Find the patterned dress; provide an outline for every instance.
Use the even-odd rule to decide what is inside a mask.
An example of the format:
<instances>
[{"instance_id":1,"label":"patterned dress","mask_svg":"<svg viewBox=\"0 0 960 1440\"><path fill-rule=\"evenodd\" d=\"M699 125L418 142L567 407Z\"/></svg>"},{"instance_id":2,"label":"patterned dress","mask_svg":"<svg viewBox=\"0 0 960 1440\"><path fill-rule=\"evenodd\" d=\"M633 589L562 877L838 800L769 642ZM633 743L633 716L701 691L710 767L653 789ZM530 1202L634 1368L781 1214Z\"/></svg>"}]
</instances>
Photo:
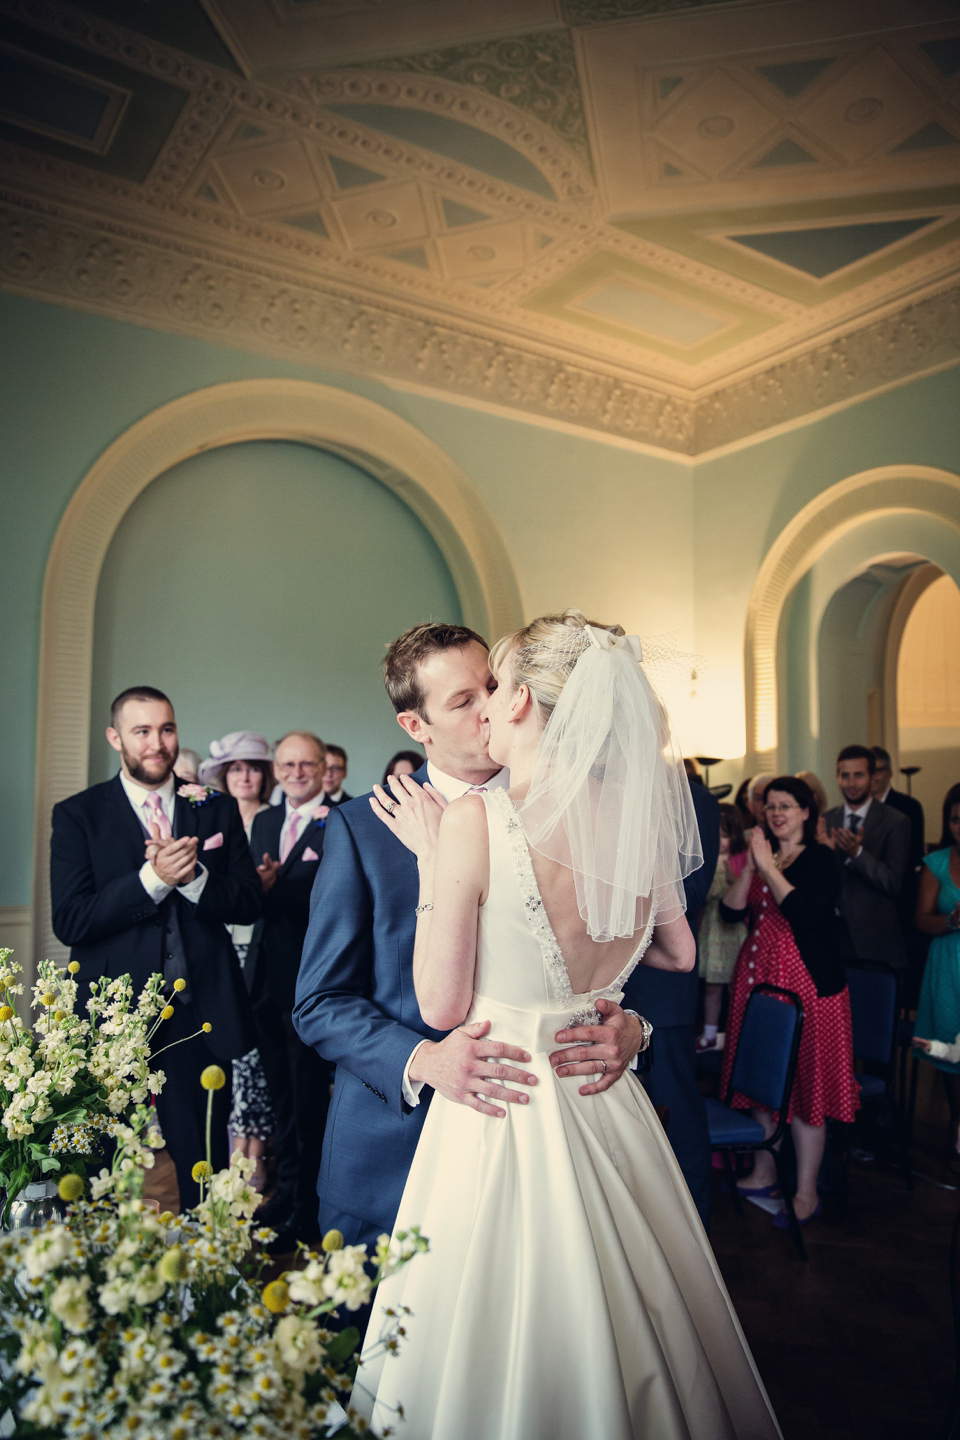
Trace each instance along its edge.
<instances>
[{"instance_id":1,"label":"patterned dress","mask_svg":"<svg viewBox=\"0 0 960 1440\"><path fill-rule=\"evenodd\" d=\"M960 932L948 932L931 940L918 1005L915 1032L919 1037L953 1044L960 1033ZM937 914L950 914L960 900L960 892L950 876L951 846L926 855L924 863L938 881ZM960 1064L952 1064L948 1060L917 1052L921 1058L949 1074L960 1074Z\"/></svg>"},{"instance_id":2,"label":"patterned dress","mask_svg":"<svg viewBox=\"0 0 960 1440\"><path fill-rule=\"evenodd\" d=\"M719 913L719 902L741 873L746 857L741 854L720 860L705 901L699 929L699 975L706 983L726 985L730 983L744 936L743 923L725 921Z\"/></svg>"},{"instance_id":3,"label":"patterned dress","mask_svg":"<svg viewBox=\"0 0 960 1440\"><path fill-rule=\"evenodd\" d=\"M851 1124L859 1106L858 1089L854 1076L851 1015L847 988L832 996L821 997L801 957L790 924L782 914L760 873L754 874L747 900L752 926L739 954L730 993L730 1009L722 1075L722 1094L728 1084L745 1008L755 983L766 982L798 993L804 1007L804 1022L794 1086L789 1103L788 1122L797 1116L812 1126L822 1125L827 1117ZM734 1108L749 1109L756 1103L748 1096L735 1092L728 1101Z\"/></svg>"}]
</instances>

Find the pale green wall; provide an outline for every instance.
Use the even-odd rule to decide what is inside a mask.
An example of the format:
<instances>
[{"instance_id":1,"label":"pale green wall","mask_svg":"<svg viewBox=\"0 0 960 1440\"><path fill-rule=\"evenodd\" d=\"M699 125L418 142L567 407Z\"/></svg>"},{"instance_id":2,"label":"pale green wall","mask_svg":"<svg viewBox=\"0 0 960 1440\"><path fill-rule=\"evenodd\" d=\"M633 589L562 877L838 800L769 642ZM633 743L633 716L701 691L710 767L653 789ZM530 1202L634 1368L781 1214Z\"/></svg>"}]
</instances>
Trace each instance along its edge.
<instances>
[{"instance_id":1,"label":"pale green wall","mask_svg":"<svg viewBox=\"0 0 960 1440\"><path fill-rule=\"evenodd\" d=\"M955 368L913 382L782 434L759 440L733 453L700 463L694 470L694 556L696 607L696 649L705 656L715 680L716 714L703 713L701 745L719 746L712 753L737 757L734 764L716 769L712 779L736 781L741 776L744 741L742 687L745 619L749 598L761 561L784 525L817 495L847 477L875 467L903 464L926 465L960 473L960 369ZM722 719L740 704L736 734Z\"/></svg>"},{"instance_id":2,"label":"pale green wall","mask_svg":"<svg viewBox=\"0 0 960 1440\"><path fill-rule=\"evenodd\" d=\"M0 294L0 446L4 524L0 537L0 565L4 586L4 616L0 644L4 681L0 718L5 743L0 752L0 786L5 822L0 838L0 906L30 902L38 639L43 578L49 549L66 504L91 465L122 432L158 407L198 388L241 378L278 376L321 381L370 398L416 426L451 455L495 516L520 583L527 613L578 603L590 613L649 633L669 630L688 646L692 637L693 595L690 541L692 484L689 466L600 442L351 377L316 370ZM365 578L377 584L374 568Z\"/></svg>"},{"instance_id":3,"label":"pale green wall","mask_svg":"<svg viewBox=\"0 0 960 1440\"><path fill-rule=\"evenodd\" d=\"M347 749L351 762L347 789L358 795L381 777L386 760L407 742L386 697L378 668L387 644L410 625L427 618L462 619L454 584L435 543L414 515L393 493L349 462L312 447L280 441L229 445L194 457L154 481L131 507L119 526L104 562L97 599L91 722L91 783L116 773L116 756L104 738L110 700L130 684L154 684L173 699L182 743L206 755L210 740L237 729L257 730L272 740L291 728L308 728Z\"/></svg>"},{"instance_id":4,"label":"pale green wall","mask_svg":"<svg viewBox=\"0 0 960 1440\"><path fill-rule=\"evenodd\" d=\"M687 748L734 757L743 747L743 641L746 606L760 560L780 527L814 495L850 474L899 461L960 471L960 371L936 375L696 466L352 377L336 375L35 302L0 296L0 448L5 526L0 534L0 565L6 594L0 643L4 676L0 789L5 821L0 841L0 905L26 904L30 897L37 650L43 575L52 539L69 498L93 462L129 426L161 405L200 387L242 378L283 376L321 381L367 397L419 428L460 466L499 526L529 615L572 604L646 635L667 633L706 662L695 698L678 696L678 716ZM715 781L736 778L737 765L714 773Z\"/></svg>"}]
</instances>

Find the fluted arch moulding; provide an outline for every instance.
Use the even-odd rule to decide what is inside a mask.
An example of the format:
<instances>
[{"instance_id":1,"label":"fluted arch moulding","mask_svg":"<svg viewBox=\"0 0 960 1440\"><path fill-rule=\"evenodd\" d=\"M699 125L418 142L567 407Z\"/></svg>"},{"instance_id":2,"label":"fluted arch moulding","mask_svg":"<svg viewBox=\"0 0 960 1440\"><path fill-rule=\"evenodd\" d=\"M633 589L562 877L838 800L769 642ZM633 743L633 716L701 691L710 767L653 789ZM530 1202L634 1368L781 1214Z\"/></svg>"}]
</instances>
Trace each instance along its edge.
<instances>
[{"instance_id":1,"label":"fluted arch moulding","mask_svg":"<svg viewBox=\"0 0 960 1440\"><path fill-rule=\"evenodd\" d=\"M100 572L110 541L128 508L154 479L185 459L209 449L247 441L288 440L315 446L348 458L392 489L425 524L447 561L462 605L465 623L492 637L522 625L524 619L519 587L495 521L465 475L446 453L409 423L368 399L329 386L304 381L265 379L229 383L195 391L152 412L117 439L92 467L70 500L54 539L46 568L41 619L35 797L34 930L36 958L63 953L52 932L47 867L51 806L87 784L94 613Z\"/></svg>"},{"instance_id":2,"label":"fluted arch moulding","mask_svg":"<svg viewBox=\"0 0 960 1440\"><path fill-rule=\"evenodd\" d=\"M880 514L919 513L934 517L960 532L960 475L928 466L898 465L872 469L838 482L806 505L784 528L762 562L748 605L745 642L745 677L748 753L748 769L778 769L779 723L776 667L778 630L786 598L800 578L839 535Z\"/></svg>"}]
</instances>

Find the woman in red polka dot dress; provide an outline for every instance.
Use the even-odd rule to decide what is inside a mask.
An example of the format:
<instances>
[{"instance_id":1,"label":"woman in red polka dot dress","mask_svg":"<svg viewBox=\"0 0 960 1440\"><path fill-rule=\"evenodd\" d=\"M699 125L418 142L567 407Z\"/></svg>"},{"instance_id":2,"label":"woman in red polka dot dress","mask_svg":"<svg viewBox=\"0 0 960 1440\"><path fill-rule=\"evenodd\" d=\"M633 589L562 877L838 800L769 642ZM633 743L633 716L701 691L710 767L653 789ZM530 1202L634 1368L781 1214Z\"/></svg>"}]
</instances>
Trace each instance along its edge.
<instances>
[{"instance_id":1,"label":"woman in red polka dot dress","mask_svg":"<svg viewBox=\"0 0 960 1440\"><path fill-rule=\"evenodd\" d=\"M751 929L738 957L731 988L722 1084L728 1084L745 1007L754 986L762 981L796 992L804 1005L804 1023L788 1118L797 1155L798 1185L794 1206L801 1225L821 1214L816 1184L824 1150L826 1117L851 1124L859 1103L854 1071L849 996L840 949L839 918L835 915L841 875L833 851L815 841L818 812L814 795L804 781L788 775L772 780L764 790L766 826L753 829L746 867L721 902L721 915L727 921L748 920ZM753 1172L741 1189L745 1193L769 1195L776 1189L776 1168L770 1154L758 1151ZM734 1108L749 1109L770 1136L777 1118L755 1104L750 1097L736 1092L728 1101ZM773 1222L785 1227L787 1217L778 1215Z\"/></svg>"}]
</instances>

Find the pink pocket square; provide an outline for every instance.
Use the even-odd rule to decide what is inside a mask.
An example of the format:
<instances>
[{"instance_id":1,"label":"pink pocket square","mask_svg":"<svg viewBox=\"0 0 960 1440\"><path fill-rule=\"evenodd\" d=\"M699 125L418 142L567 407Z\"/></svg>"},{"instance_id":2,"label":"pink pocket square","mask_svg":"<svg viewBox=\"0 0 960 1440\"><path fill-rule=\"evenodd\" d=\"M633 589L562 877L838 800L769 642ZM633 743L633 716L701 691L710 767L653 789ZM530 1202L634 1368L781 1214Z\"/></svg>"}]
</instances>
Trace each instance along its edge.
<instances>
[{"instance_id":1,"label":"pink pocket square","mask_svg":"<svg viewBox=\"0 0 960 1440\"><path fill-rule=\"evenodd\" d=\"M302 854L301 859L305 861L317 861L321 858L311 847L307 847Z\"/></svg>"},{"instance_id":2,"label":"pink pocket square","mask_svg":"<svg viewBox=\"0 0 960 1440\"><path fill-rule=\"evenodd\" d=\"M206 851L222 847L224 843L224 838L222 832L217 832L205 840L202 849Z\"/></svg>"}]
</instances>

